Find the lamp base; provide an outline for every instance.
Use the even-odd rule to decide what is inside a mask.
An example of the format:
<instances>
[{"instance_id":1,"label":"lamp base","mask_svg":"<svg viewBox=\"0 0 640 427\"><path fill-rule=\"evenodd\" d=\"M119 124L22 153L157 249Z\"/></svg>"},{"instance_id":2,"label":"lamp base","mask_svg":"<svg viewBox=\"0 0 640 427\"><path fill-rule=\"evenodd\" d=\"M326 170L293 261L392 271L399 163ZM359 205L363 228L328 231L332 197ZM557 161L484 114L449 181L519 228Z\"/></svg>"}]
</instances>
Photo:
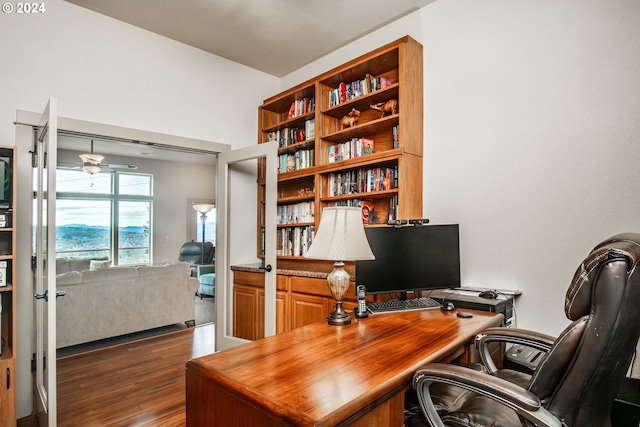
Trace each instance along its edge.
<instances>
[{"instance_id":1,"label":"lamp base","mask_svg":"<svg viewBox=\"0 0 640 427\"><path fill-rule=\"evenodd\" d=\"M330 313L326 320L327 324L336 326L347 325L351 323L351 318L344 310L342 306L342 301L336 301L334 310Z\"/></svg>"},{"instance_id":2,"label":"lamp base","mask_svg":"<svg viewBox=\"0 0 640 427\"><path fill-rule=\"evenodd\" d=\"M342 325L347 325L351 323L351 317L343 310L343 300L350 284L350 279L349 275L344 268L344 262L340 261L336 261L334 264L334 269L327 277L328 287L335 301L335 308L329 315L327 318L327 324L339 326Z\"/></svg>"}]
</instances>

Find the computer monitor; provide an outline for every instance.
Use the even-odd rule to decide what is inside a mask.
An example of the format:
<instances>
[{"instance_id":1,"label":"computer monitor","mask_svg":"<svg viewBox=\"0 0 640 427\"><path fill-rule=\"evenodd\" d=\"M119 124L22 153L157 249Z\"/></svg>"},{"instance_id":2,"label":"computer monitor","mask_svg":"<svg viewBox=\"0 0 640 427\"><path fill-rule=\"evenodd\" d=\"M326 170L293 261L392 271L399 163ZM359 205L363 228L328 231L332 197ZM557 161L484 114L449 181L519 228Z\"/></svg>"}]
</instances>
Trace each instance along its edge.
<instances>
[{"instance_id":1,"label":"computer monitor","mask_svg":"<svg viewBox=\"0 0 640 427\"><path fill-rule=\"evenodd\" d=\"M355 261L355 283L365 285L367 294L401 293L400 297L406 297L406 292L460 287L459 225L455 224L448 225L433 225L392 227L372 227L364 229L376 260Z\"/></svg>"}]
</instances>

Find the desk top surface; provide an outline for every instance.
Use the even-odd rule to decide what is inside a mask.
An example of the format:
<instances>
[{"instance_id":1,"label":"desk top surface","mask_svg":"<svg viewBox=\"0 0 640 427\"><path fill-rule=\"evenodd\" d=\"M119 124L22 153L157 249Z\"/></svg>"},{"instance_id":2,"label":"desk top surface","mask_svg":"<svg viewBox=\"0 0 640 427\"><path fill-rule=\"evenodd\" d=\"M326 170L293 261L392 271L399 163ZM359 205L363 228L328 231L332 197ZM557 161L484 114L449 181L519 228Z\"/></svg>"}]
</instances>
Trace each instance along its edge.
<instances>
[{"instance_id":1,"label":"desk top surface","mask_svg":"<svg viewBox=\"0 0 640 427\"><path fill-rule=\"evenodd\" d=\"M457 311L443 312L439 309L424 310L381 314L353 320L349 326L333 326L317 323L189 361L187 369L260 407L267 409L279 418L297 425L336 425L352 414L411 382L414 372L424 363L442 360L485 328L500 325L503 315L470 310L474 315L470 318L460 318L455 315Z\"/></svg>"}]
</instances>

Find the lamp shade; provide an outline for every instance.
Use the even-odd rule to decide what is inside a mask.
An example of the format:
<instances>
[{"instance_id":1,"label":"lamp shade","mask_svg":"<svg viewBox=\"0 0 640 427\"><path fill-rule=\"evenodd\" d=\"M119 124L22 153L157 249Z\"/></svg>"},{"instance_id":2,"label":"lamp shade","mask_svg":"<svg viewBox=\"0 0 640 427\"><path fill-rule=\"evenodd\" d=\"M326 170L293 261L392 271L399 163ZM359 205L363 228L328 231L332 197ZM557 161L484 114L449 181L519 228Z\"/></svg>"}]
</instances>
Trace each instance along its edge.
<instances>
[{"instance_id":1,"label":"lamp shade","mask_svg":"<svg viewBox=\"0 0 640 427\"><path fill-rule=\"evenodd\" d=\"M194 210L202 214L205 214L215 208L215 204L208 204L204 203L202 204L193 204L192 206Z\"/></svg>"},{"instance_id":2,"label":"lamp shade","mask_svg":"<svg viewBox=\"0 0 640 427\"><path fill-rule=\"evenodd\" d=\"M366 237L362 220L362 213L360 208L352 207L328 207L323 210L318 230L310 247L304 256L309 258L339 261L370 260L375 258L372 252Z\"/></svg>"}]
</instances>

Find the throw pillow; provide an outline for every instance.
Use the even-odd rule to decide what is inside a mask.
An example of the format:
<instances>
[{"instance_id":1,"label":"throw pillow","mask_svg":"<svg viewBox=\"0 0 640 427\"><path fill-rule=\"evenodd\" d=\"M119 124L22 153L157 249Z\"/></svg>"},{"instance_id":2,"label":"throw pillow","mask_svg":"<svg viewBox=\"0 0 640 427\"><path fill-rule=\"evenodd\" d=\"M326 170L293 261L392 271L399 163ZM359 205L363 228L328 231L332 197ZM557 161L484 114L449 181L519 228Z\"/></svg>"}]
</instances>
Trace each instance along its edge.
<instances>
[{"instance_id":1,"label":"throw pillow","mask_svg":"<svg viewBox=\"0 0 640 427\"><path fill-rule=\"evenodd\" d=\"M99 268L103 268L110 267L113 261L109 260L91 260L90 263L90 270L94 270Z\"/></svg>"}]
</instances>

